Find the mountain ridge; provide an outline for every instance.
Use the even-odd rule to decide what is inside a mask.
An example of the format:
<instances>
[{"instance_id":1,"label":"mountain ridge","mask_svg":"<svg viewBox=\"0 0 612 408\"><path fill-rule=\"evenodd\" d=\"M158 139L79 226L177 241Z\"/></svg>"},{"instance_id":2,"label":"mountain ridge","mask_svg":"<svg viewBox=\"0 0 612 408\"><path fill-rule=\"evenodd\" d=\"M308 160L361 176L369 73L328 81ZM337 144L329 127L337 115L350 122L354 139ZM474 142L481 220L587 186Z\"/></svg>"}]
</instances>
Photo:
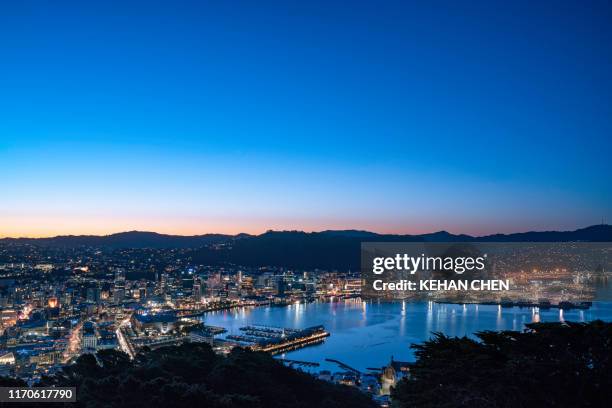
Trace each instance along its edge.
<instances>
[{"instance_id":1,"label":"mountain ridge","mask_svg":"<svg viewBox=\"0 0 612 408\"><path fill-rule=\"evenodd\" d=\"M556 231L534 232L504 235L498 234L481 237L473 237L466 235L456 235L443 231L418 235L368 234L353 231L335 232L322 232L310 233L291 231L280 232L272 231L253 237L233 241L230 249L214 250L203 248L195 252L191 259L202 264L227 263L256 267L265 265L308 270L318 269L329 270L359 270L361 242L541 242L612 242L612 225L598 225L572 231Z\"/></svg>"},{"instance_id":2,"label":"mountain ridge","mask_svg":"<svg viewBox=\"0 0 612 408\"><path fill-rule=\"evenodd\" d=\"M461 241L474 242L478 241L485 242L570 242L574 241L595 242L601 242L612 241L612 225L600 224L578 229L571 231L531 231L507 234L493 234L481 236L474 236L463 234L454 234L443 230L435 232L422 234L384 234L362 230L329 230L309 232L295 230L291 231L280 231L270 230L258 235L254 235L243 233L233 235L212 233L196 235L181 235L165 234L149 231L128 231L105 235L61 235L53 237L35 238L0 238L0 243L21 243L38 244L44 246L60 246L64 247L79 246L96 246L118 248L169 248L173 247L182 248L195 248L213 244L229 243L244 240L266 240L282 237L286 239L295 240L300 237L306 240L316 238L323 240L330 240L337 239L341 240L378 241L447 242L456 242Z\"/></svg>"},{"instance_id":3,"label":"mountain ridge","mask_svg":"<svg viewBox=\"0 0 612 408\"><path fill-rule=\"evenodd\" d=\"M125 249L186 249L192 262L197 265L224 265L231 264L252 267L272 266L302 270L360 270L360 252L362 242L612 242L612 225L596 225L572 231L555 231L529 232L510 234L495 234L478 237L454 234L444 231L415 235L379 234L367 231L350 230L309 232L299 231L268 231L259 235L239 234L235 235L209 234L189 236L169 235L143 231L130 231L102 236L87 235L83 236L62 236L46 238L10 238L0 239L0 245L22 243L49 248L74 249L84 247L92 247L110 250Z\"/></svg>"}]
</instances>

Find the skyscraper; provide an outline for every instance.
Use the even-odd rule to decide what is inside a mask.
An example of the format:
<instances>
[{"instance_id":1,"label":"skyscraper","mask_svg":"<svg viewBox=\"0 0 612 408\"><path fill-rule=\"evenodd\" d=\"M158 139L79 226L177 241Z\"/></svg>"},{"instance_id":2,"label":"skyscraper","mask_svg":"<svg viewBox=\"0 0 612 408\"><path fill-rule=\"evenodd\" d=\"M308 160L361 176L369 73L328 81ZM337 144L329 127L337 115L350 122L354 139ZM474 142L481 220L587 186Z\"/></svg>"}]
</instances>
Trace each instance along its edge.
<instances>
[{"instance_id":1,"label":"skyscraper","mask_svg":"<svg viewBox=\"0 0 612 408\"><path fill-rule=\"evenodd\" d=\"M125 296L125 271L119 268L116 272L115 277L113 293L113 297L114 303L120 303L124 300Z\"/></svg>"},{"instance_id":2,"label":"skyscraper","mask_svg":"<svg viewBox=\"0 0 612 408\"><path fill-rule=\"evenodd\" d=\"M201 302L202 294L202 283L201 279L197 276L194 276L194 280L192 290L193 301L198 303Z\"/></svg>"}]
</instances>

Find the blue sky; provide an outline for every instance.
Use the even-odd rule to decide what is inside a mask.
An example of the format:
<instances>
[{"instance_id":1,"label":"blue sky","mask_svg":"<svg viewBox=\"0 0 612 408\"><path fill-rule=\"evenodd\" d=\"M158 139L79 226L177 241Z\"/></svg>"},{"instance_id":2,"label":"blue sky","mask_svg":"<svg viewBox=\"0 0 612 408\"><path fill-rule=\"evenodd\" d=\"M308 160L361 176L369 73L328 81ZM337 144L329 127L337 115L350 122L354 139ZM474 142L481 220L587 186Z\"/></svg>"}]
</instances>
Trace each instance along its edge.
<instances>
[{"instance_id":1,"label":"blue sky","mask_svg":"<svg viewBox=\"0 0 612 408\"><path fill-rule=\"evenodd\" d=\"M22 1L0 5L0 189L0 235L41 236L68 233L106 233L135 228L185 234L211 232L262 232L269 228L314 230L352 228L391 232L425 232L443 229L474 234L542 229L571 229L612 219L611 141L612 127L612 6L603 2L326 2L64 2Z\"/></svg>"}]
</instances>

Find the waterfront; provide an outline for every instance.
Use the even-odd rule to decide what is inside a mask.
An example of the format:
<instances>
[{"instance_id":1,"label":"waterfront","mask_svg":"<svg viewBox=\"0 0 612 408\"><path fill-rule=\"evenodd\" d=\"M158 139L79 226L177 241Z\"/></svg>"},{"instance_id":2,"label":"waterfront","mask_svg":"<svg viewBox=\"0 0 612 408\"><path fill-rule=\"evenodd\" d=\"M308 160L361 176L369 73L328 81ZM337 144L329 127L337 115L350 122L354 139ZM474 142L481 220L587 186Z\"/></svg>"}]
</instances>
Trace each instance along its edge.
<instances>
[{"instance_id":1,"label":"waterfront","mask_svg":"<svg viewBox=\"0 0 612 408\"><path fill-rule=\"evenodd\" d=\"M456 335L470 335L478 330L521 329L525 323L540 319L552 321L561 319L585 321L600 317L610 321L612 312L602 303L588 307L594 294L591 290L584 302L574 296L583 283L593 286L599 300L611 300L609 267L596 269L600 273L569 272L565 268L533 272L533 290L514 292L499 298L504 308L497 308L496 304L482 305L362 302L359 298L362 282L359 272L332 272L320 270L289 270L283 267L223 266L193 263L198 249L111 249L99 246L80 246L71 250L18 242L0 243L0 255L7 261L0 264L0 335L0 372L32 382L57 372L83 354L117 348L133 357L145 346L151 349L191 342L213 343L220 354L227 353L236 344L274 353L275 357L312 363L309 367L314 370L326 370L342 375L343 363L363 371L388 365L392 355L398 361L412 360L410 344L423 342L435 331ZM246 326L276 326L283 330L256 329L246 330ZM339 377L331 382L358 383L360 379ZM515 279L525 281L530 274L520 273ZM552 292L564 295L553 299L544 295ZM469 301L485 300L480 298L478 290ZM541 256L555 258L554 251ZM341 363L329 364L327 358ZM512 309L511 304L524 307Z\"/></svg>"},{"instance_id":2,"label":"waterfront","mask_svg":"<svg viewBox=\"0 0 612 408\"><path fill-rule=\"evenodd\" d=\"M204 317L206 324L225 327L228 335L241 333L238 328L253 324L262 324L281 327L302 328L322 324L331 335L321 344L303 348L283 354L289 359L321 363L317 370L327 369L338 372L338 366L325 361L326 357L336 359L360 370L379 367L387 364L392 356L397 360L412 361L413 357L409 344L422 342L430 337L432 332L441 332L451 336L472 336L475 332L485 330L523 330L524 324L536 321L588 321L598 319L612 321L612 302L595 302L589 310L570 310L527 308L504 308L494 305L381 302L366 302L359 299L349 299L336 302L318 302L277 307L240 308L233 310L207 313Z\"/></svg>"}]
</instances>

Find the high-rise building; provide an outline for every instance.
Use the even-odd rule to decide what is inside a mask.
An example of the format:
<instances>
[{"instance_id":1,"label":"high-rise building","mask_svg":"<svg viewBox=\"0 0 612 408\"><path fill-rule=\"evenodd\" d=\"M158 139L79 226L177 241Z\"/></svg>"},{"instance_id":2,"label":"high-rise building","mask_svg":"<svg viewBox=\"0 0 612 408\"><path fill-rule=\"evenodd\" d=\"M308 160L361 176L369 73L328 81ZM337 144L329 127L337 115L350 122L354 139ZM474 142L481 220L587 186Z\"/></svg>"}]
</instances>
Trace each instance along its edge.
<instances>
[{"instance_id":1,"label":"high-rise building","mask_svg":"<svg viewBox=\"0 0 612 408\"><path fill-rule=\"evenodd\" d=\"M142 302L143 301L147 298L147 289L144 285L139 288L139 298Z\"/></svg>"},{"instance_id":2,"label":"high-rise building","mask_svg":"<svg viewBox=\"0 0 612 408\"><path fill-rule=\"evenodd\" d=\"M228 286L226 285L224 285L223 289L219 290L218 294L221 301L227 301L229 294Z\"/></svg>"},{"instance_id":3,"label":"high-rise building","mask_svg":"<svg viewBox=\"0 0 612 408\"><path fill-rule=\"evenodd\" d=\"M168 288L168 279L169 277L167 273L163 273L161 274L160 283L160 293L164 294L167 292Z\"/></svg>"},{"instance_id":4,"label":"high-rise building","mask_svg":"<svg viewBox=\"0 0 612 408\"><path fill-rule=\"evenodd\" d=\"M202 287L202 280L197 276L195 276L192 288L192 294L194 303L195 302L201 302L203 294Z\"/></svg>"},{"instance_id":5,"label":"high-rise building","mask_svg":"<svg viewBox=\"0 0 612 408\"><path fill-rule=\"evenodd\" d=\"M285 296L286 284L284 275L279 277L278 276L277 285L277 296L279 297L283 297Z\"/></svg>"},{"instance_id":6,"label":"high-rise building","mask_svg":"<svg viewBox=\"0 0 612 408\"><path fill-rule=\"evenodd\" d=\"M115 275L114 287L113 292L113 297L114 303L120 303L124 300L125 296L125 286L126 282L125 273L122 269L118 269Z\"/></svg>"},{"instance_id":7,"label":"high-rise building","mask_svg":"<svg viewBox=\"0 0 612 408\"><path fill-rule=\"evenodd\" d=\"M254 286L253 285L253 281L252 277L248 276L244 277L242 283L240 284L240 288L241 294L246 295L244 296L249 296L253 294L253 290Z\"/></svg>"}]
</instances>

